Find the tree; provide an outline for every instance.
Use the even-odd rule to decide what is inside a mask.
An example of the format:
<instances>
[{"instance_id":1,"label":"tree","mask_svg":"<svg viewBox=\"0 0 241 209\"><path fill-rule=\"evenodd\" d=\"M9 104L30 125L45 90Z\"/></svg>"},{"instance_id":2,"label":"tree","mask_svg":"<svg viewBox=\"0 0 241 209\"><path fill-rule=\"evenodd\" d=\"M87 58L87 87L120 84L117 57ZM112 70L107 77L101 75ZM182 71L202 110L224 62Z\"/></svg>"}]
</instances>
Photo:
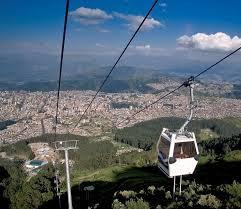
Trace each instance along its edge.
<instances>
[{"instance_id":1,"label":"tree","mask_svg":"<svg viewBox=\"0 0 241 209\"><path fill-rule=\"evenodd\" d=\"M0 193L1 207L6 208L8 208L9 203L8 198L5 197L4 192L6 188L8 179L10 176L6 169L4 167L0 166Z\"/></svg>"},{"instance_id":2,"label":"tree","mask_svg":"<svg viewBox=\"0 0 241 209\"><path fill-rule=\"evenodd\" d=\"M14 209L36 209L46 202L53 199L54 197L54 184L53 179L54 175L52 166L48 166L36 176L31 178L29 182L24 181L21 186L16 192L15 194L12 194L11 203L11 208Z\"/></svg>"}]
</instances>

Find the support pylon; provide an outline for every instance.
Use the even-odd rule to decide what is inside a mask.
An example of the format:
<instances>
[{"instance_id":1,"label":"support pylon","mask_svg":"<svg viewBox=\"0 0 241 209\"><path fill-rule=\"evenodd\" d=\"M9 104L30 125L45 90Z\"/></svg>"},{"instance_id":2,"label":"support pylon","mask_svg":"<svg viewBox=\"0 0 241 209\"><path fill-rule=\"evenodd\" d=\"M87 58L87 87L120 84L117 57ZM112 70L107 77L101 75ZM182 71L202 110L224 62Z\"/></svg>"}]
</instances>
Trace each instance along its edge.
<instances>
[{"instance_id":1,"label":"support pylon","mask_svg":"<svg viewBox=\"0 0 241 209\"><path fill-rule=\"evenodd\" d=\"M66 176L67 185L68 201L68 207L69 209L73 209L72 201L71 186L70 179L69 164L69 160L68 151L70 150L74 150L78 149L77 144L78 141L76 140L72 140L70 141L57 141L53 144L55 144L55 149L60 151L64 151L65 153L65 158Z\"/></svg>"}]
</instances>

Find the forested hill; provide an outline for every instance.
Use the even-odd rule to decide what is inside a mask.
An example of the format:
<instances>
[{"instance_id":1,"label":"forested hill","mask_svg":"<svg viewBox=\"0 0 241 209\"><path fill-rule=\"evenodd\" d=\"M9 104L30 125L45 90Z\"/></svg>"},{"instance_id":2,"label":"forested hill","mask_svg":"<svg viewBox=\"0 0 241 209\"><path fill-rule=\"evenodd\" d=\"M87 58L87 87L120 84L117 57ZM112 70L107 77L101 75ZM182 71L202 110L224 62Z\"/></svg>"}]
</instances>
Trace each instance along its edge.
<instances>
[{"instance_id":1,"label":"forested hill","mask_svg":"<svg viewBox=\"0 0 241 209\"><path fill-rule=\"evenodd\" d=\"M119 209L192 209L196 208L209 209L225 209L230 208L232 209L241 208L241 180L240 176L241 168L241 135L234 136L226 138L220 136L223 134L229 136L237 130L240 125L240 119L228 118L221 120L209 120L205 122L197 121L191 124L190 129L196 130L200 138L199 143L199 148L201 155L196 171L193 175L185 176L183 180L183 191L181 197L176 193L175 199L172 195L172 180L165 177L157 168L155 162L156 158L153 150L146 152L133 151L119 155L115 155L119 145L122 147L126 145L109 141L102 141L90 138L72 135L57 135L58 140L79 140L79 149L70 153L70 159L75 161L73 168L71 166L71 176L73 204L74 208ZM55 186L54 168L51 163L34 177L29 179L23 171L23 161L18 159L18 155L28 158L34 157L28 145L29 142L48 142L51 144L55 139L55 135L45 135L30 139L0 148L0 152L5 152L10 156L15 156L14 160L4 159L0 159L0 198L3 209L59 209ZM138 124L134 127L123 129L129 131L129 137L127 142L130 144L132 139L140 139L144 132L150 143L156 143L156 139L152 134L153 129L159 137L159 130L164 126L171 128L176 128L183 122L182 119L174 118L165 118ZM63 209L68 209L64 165L60 164L56 164L57 168L60 172L61 203ZM88 193L84 190L88 186L94 186L94 191ZM232 133L225 132L224 126L229 127ZM137 144L134 140L133 145L140 146ZM63 153L59 153L63 159ZM208 138L214 138L209 141Z\"/></svg>"},{"instance_id":2,"label":"forested hill","mask_svg":"<svg viewBox=\"0 0 241 209\"><path fill-rule=\"evenodd\" d=\"M163 128L169 128L170 130L174 130L180 128L183 123L184 123L185 119L172 117L165 118L156 119L139 123L131 127L120 129L116 131L115 139L116 141L128 144L132 146L146 150L150 150L156 143ZM207 119L193 120L188 126L188 131L194 131L196 135L198 141L202 141L214 138L223 137L230 137L234 135L239 135L241 132L241 119L231 118L226 118L224 119Z\"/></svg>"},{"instance_id":3,"label":"forested hill","mask_svg":"<svg viewBox=\"0 0 241 209\"><path fill-rule=\"evenodd\" d=\"M151 87L147 85L149 83L159 81L162 79L170 78L170 76L165 76L159 71L147 68L140 68L125 66L119 66L116 70L110 77L108 81L105 85L101 91L110 93L123 92L140 92L145 93L154 91ZM97 90L110 70L110 67L101 67L85 70L80 70L80 72L66 77L62 82L61 86L61 90ZM41 91L52 91L56 90L56 80L40 80L35 80L35 79L20 81L12 80L0 80L0 90L10 90Z\"/></svg>"}]
</instances>

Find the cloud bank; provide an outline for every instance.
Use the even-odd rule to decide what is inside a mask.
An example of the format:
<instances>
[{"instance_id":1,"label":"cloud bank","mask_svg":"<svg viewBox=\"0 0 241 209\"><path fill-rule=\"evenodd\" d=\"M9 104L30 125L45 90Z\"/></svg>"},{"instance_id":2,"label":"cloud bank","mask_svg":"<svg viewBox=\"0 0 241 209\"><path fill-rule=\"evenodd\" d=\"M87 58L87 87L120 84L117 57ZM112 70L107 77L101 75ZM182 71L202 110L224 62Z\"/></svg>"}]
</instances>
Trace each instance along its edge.
<instances>
[{"instance_id":1,"label":"cloud bank","mask_svg":"<svg viewBox=\"0 0 241 209\"><path fill-rule=\"evenodd\" d=\"M136 55L153 56L160 56L165 54L166 52L163 48L153 47L151 45L147 44L146 45L142 45L132 46L130 49L130 55Z\"/></svg>"},{"instance_id":2,"label":"cloud bank","mask_svg":"<svg viewBox=\"0 0 241 209\"><path fill-rule=\"evenodd\" d=\"M71 18L72 17L74 21L78 22L83 25L97 25L104 22L104 21L112 19L115 17L123 20L127 22L127 24L126 24L131 31L135 31L141 23L145 17L141 16L128 14L124 14L116 12L112 13L114 14L109 14L103 10L97 8L93 9L91 8L81 7L71 12L70 13ZM164 24L157 20L153 18L147 18L142 26L141 30L145 31L149 31L155 28L162 27L164 27Z\"/></svg>"},{"instance_id":3,"label":"cloud bank","mask_svg":"<svg viewBox=\"0 0 241 209\"><path fill-rule=\"evenodd\" d=\"M120 13L114 13L115 16L119 18L127 21L128 22L127 24L128 28L132 31L135 31L141 23L143 21L144 17L142 16L132 15L128 15ZM164 24L159 21L154 19L155 18L147 18L142 27L142 30L148 31L158 27L164 27Z\"/></svg>"},{"instance_id":4,"label":"cloud bank","mask_svg":"<svg viewBox=\"0 0 241 209\"><path fill-rule=\"evenodd\" d=\"M159 6L162 7L167 7L167 4L163 2L164 3L160 3Z\"/></svg>"},{"instance_id":5,"label":"cloud bank","mask_svg":"<svg viewBox=\"0 0 241 209\"><path fill-rule=\"evenodd\" d=\"M177 40L177 44L181 47L187 49L193 49L209 51L230 51L236 49L241 46L241 39L237 35L232 38L228 35L222 32L218 32L218 33L209 35L204 33L198 33L194 35L190 36L185 35L178 38Z\"/></svg>"},{"instance_id":6,"label":"cloud bank","mask_svg":"<svg viewBox=\"0 0 241 209\"><path fill-rule=\"evenodd\" d=\"M101 23L105 21L113 18L112 15L107 14L106 12L98 8L94 9L89 8L81 7L77 9L71 12L70 11L70 16L72 16L73 17L75 21L79 22L84 25L96 25Z\"/></svg>"}]
</instances>

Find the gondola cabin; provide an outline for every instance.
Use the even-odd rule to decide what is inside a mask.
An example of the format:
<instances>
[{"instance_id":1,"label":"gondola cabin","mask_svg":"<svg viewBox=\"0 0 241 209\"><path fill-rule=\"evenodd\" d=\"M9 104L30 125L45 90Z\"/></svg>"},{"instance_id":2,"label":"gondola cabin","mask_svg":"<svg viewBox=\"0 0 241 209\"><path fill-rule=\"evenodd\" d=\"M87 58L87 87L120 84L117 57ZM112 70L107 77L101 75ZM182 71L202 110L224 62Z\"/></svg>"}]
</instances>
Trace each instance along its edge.
<instances>
[{"instance_id":1,"label":"gondola cabin","mask_svg":"<svg viewBox=\"0 0 241 209\"><path fill-rule=\"evenodd\" d=\"M199 153L195 136L194 132L187 132L184 134L179 134L176 132L170 132L168 129L164 128L159 138L156 149L157 149L158 162L158 166L164 174L171 178L175 176L179 176L191 174L193 173L198 162Z\"/></svg>"}]
</instances>

